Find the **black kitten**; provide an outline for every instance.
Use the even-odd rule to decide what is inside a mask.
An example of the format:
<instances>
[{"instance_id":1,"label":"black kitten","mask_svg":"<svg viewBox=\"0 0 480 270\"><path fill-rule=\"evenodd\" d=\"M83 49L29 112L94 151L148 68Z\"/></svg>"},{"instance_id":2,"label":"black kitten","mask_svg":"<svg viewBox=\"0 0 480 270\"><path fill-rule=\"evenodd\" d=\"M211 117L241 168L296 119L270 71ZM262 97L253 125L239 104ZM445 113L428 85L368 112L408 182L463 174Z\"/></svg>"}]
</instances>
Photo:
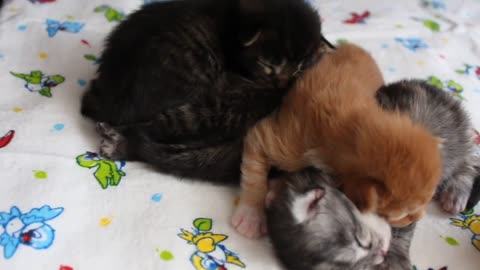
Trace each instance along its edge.
<instances>
[{"instance_id":1,"label":"black kitten","mask_svg":"<svg viewBox=\"0 0 480 270\"><path fill-rule=\"evenodd\" d=\"M92 81L91 87L82 100L82 114L98 122L97 129L102 136L101 154L108 158L146 161L164 172L189 177L223 181L238 181L242 138L248 128L277 107L295 77L319 57L329 44L322 36L318 14L309 4L302 0L198 0L194 1L176 1L151 4L132 14L115 29L108 39L98 71L98 78Z\"/></svg>"}]
</instances>

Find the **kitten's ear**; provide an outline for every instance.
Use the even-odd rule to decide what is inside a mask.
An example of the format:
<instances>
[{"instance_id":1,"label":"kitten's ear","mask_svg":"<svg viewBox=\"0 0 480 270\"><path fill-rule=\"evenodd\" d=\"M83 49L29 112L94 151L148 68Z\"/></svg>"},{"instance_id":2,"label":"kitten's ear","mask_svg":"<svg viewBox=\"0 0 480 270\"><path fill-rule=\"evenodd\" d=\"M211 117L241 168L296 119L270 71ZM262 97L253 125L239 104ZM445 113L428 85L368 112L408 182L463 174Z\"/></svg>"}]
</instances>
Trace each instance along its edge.
<instances>
[{"instance_id":1,"label":"kitten's ear","mask_svg":"<svg viewBox=\"0 0 480 270\"><path fill-rule=\"evenodd\" d=\"M361 179L350 179L344 183L343 183L341 188L344 193L354 204L361 212L375 212L378 207L378 203L380 198L379 189L378 191L377 186L373 181Z\"/></svg>"},{"instance_id":2,"label":"kitten's ear","mask_svg":"<svg viewBox=\"0 0 480 270\"><path fill-rule=\"evenodd\" d=\"M247 36L245 40L243 42L244 47L248 47L252 45L259 39L261 35L261 31L259 30L255 32L254 31L253 35Z\"/></svg>"},{"instance_id":3,"label":"kitten's ear","mask_svg":"<svg viewBox=\"0 0 480 270\"><path fill-rule=\"evenodd\" d=\"M291 211L298 224L299 223L303 223L313 218L316 214L317 208L320 206L318 205L320 201L325 195L325 190L320 188L316 188L309 191L303 194L297 194L295 195L291 205Z\"/></svg>"}]
</instances>

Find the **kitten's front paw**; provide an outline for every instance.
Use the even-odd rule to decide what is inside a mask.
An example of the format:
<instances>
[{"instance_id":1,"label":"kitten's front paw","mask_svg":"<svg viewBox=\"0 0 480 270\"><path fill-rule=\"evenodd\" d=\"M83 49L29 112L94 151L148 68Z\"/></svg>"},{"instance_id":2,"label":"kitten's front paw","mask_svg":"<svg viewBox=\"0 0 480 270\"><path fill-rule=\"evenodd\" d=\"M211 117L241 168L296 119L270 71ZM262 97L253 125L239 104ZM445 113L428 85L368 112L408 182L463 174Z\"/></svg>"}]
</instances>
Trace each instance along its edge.
<instances>
[{"instance_id":1,"label":"kitten's front paw","mask_svg":"<svg viewBox=\"0 0 480 270\"><path fill-rule=\"evenodd\" d=\"M439 195L439 201L442 208L444 210L449 213L454 214L460 213L461 212L465 210L469 196L469 193L464 192L460 190L454 189L456 190L446 190L442 191Z\"/></svg>"},{"instance_id":2,"label":"kitten's front paw","mask_svg":"<svg viewBox=\"0 0 480 270\"><path fill-rule=\"evenodd\" d=\"M237 208L232 218L232 224L236 229L239 233L248 238L255 239L260 237L266 234L266 218L263 209L260 209L240 204Z\"/></svg>"},{"instance_id":3,"label":"kitten's front paw","mask_svg":"<svg viewBox=\"0 0 480 270\"><path fill-rule=\"evenodd\" d=\"M125 140L121 134L119 133L112 127L108 124L103 122L98 122L96 125L96 131L101 135L103 139L101 141L99 154L103 157L113 160L119 160L125 158L126 154L125 147Z\"/></svg>"}]
</instances>

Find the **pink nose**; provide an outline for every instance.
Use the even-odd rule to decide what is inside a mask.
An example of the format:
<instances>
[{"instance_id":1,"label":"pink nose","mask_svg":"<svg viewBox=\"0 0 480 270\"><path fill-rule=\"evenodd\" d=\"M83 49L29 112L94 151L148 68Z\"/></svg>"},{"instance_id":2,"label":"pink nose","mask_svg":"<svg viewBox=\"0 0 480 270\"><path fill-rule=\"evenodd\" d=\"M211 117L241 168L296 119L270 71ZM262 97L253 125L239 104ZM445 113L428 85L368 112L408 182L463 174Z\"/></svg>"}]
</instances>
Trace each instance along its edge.
<instances>
[{"instance_id":1,"label":"pink nose","mask_svg":"<svg viewBox=\"0 0 480 270\"><path fill-rule=\"evenodd\" d=\"M387 254L388 250L380 250L380 252L379 252L382 257L385 257Z\"/></svg>"}]
</instances>

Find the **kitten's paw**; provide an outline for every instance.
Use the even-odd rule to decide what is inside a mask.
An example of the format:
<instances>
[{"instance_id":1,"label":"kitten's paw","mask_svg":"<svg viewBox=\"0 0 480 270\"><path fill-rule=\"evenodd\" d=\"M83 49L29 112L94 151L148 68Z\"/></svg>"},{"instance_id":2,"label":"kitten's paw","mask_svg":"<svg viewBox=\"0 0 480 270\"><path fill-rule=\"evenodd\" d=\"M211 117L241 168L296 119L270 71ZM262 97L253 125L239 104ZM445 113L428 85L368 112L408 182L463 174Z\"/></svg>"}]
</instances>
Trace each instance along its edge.
<instances>
[{"instance_id":1,"label":"kitten's paw","mask_svg":"<svg viewBox=\"0 0 480 270\"><path fill-rule=\"evenodd\" d=\"M444 210L449 213L454 214L460 213L461 212L465 210L469 196L469 194L461 191L457 192L453 191L445 190L439 194L439 201L442 208Z\"/></svg>"},{"instance_id":2,"label":"kitten's paw","mask_svg":"<svg viewBox=\"0 0 480 270\"><path fill-rule=\"evenodd\" d=\"M111 141L103 139L102 138L100 145L99 154L103 157L107 159L115 160L117 157L118 156L116 144L115 144Z\"/></svg>"},{"instance_id":3,"label":"kitten's paw","mask_svg":"<svg viewBox=\"0 0 480 270\"><path fill-rule=\"evenodd\" d=\"M120 134L113 128L109 124L101 122L96 123L96 131L101 135L103 139L101 141L100 148L99 152L102 157L113 160L119 160L125 158L125 140L121 134Z\"/></svg>"},{"instance_id":4,"label":"kitten's paw","mask_svg":"<svg viewBox=\"0 0 480 270\"><path fill-rule=\"evenodd\" d=\"M107 123L103 122L97 122L96 125L96 132L100 135L106 140L115 141L117 141L121 140L122 136L112 127Z\"/></svg>"},{"instance_id":5,"label":"kitten's paw","mask_svg":"<svg viewBox=\"0 0 480 270\"><path fill-rule=\"evenodd\" d=\"M260 237L266 234L266 218L263 209L260 209L240 204L237 208L232 218L232 224L236 229L239 233L248 238L255 239Z\"/></svg>"}]
</instances>

